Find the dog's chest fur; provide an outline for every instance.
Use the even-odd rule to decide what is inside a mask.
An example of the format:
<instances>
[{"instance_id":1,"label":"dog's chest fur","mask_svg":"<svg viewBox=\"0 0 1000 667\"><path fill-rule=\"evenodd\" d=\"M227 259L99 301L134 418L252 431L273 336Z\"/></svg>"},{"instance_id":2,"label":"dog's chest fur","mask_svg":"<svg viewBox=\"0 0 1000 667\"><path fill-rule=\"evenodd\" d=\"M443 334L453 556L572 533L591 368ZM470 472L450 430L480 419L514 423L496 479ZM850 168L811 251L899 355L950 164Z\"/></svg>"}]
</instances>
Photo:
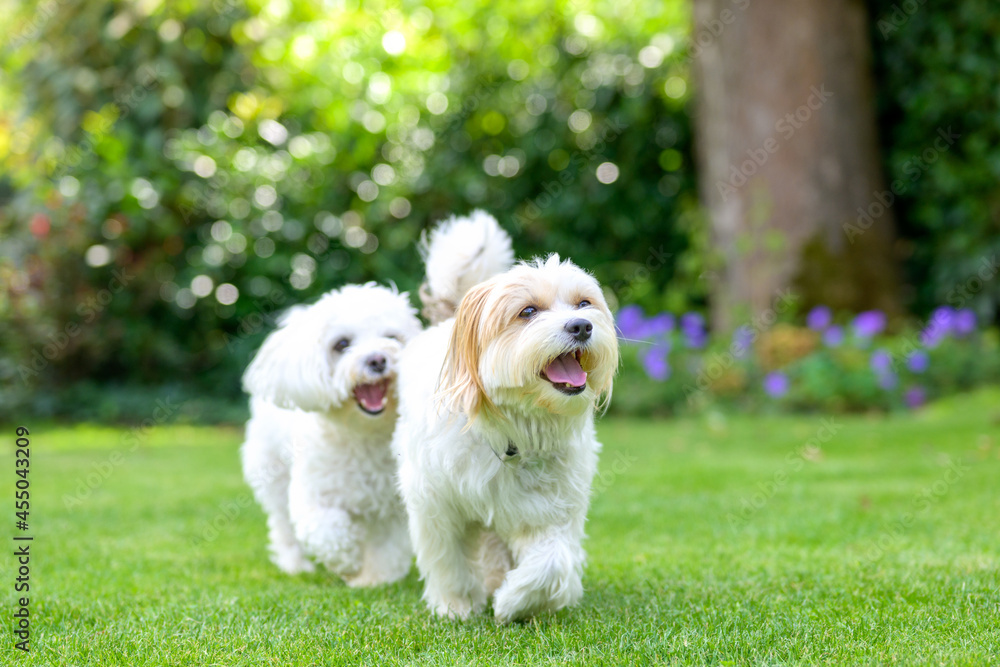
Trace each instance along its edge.
<instances>
[{"instance_id":1,"label":"dog's chest fur","mask_svg":"<svg viewBox=\"0 0 1000 667\"><path fill-rule=\"evenodd\" d=\"M396 487L396 461L384 434L361 429L355 429L316 415L312 424L303 424L303 428L312 431L311 437L305 438L306 445L295 452L293 467L308 469L311 474L292 477L311 486L308 492L324 506L341 508L359 518L370 520L400 515L404 512Z\"/></svg>"},{"instance_id":2,"label":"dog's chest fur","mask_svg":"<svg viewBox=\"0 0 1000 667\"><path fill-rule=\"evenodd\" d=\"M543 433L535 432L531 438L524 432L507 435L490 430L486 433L474 430L461 437L458 456L450 462L455 493L462 497L461 507L467 519L495 529L502 534L567 522L587 507L591 481L596 470L597 454L594 439L583 432L568 431Z\"/></svg>"}]
</instances>

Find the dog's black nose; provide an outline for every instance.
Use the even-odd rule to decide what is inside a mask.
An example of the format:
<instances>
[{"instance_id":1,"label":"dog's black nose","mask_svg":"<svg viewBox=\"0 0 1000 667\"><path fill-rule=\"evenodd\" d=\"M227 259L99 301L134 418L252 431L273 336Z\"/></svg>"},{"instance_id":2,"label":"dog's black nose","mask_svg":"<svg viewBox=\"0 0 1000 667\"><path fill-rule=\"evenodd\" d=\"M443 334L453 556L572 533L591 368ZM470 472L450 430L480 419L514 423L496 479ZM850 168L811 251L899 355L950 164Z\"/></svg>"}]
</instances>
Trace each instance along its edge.
<instances>
[{"instance_id":1,"label":"dog's black nose","mask_svg":"<svg viewBox=\"0 0 1000 667\"><path fill-rule=\"evenodd\" d=\"M374 373L380 374L385 371L387 365L387 361L384 355L376 353L368 357L366 363L369 370Z\"/></svg>"},{"instance_id":2,"label":"dog's black nose","mask_svg":"<svg viewBox=\"0 0 1000 667\"><path fill-rule=\"evenodd\" d=\"M591 336L593 326L591 322L581 318L577 318L566 323L565 330L578 341L583 342L588 340Z\"/></svg>"}]
</instances>

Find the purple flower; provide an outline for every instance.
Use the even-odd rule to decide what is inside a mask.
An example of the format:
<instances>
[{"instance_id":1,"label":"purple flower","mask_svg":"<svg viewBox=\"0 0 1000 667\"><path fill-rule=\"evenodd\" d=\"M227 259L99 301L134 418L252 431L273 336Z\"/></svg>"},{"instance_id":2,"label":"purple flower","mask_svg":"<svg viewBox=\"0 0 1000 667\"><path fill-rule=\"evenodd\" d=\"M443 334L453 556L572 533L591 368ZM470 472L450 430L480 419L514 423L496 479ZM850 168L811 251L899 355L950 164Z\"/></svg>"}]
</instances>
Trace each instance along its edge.
<instances>
[{"instance_id":1,"label":"purple flower","mask_svg":"<svg viewBox=\"0 0 1000 667\"><path fill-rule=\"evenodd\" d=\"M779 398L785 395L789 388L789 382L788 378L784 373L778 372L772 372L765 377L763 381L763 387L765 392L773 398Z\"/></svg>"},{"instance_id":2,"label":"purple flower","mask_svg":"<svg viewBox=\"0 0 1000 667\"><path fill-rule=\"evenodd\" d=\"M810 311L807 316L806 321L809 328L817 331L821 331L829 327L832 322L832 313L829 307L823 306L817 306Z\"/></svg>"},{"instance_id":3,"label":"purple flower","mask_svg":"<svg viewBox=\"0 0 1000 667\"><path fill-rule=\"evenodd\" d=\"M669 350L667 346L658 344L653 346L641 355L641 360L644 368L647 374L652 380L663 381L669 378L671 370L667 357Z\"/></svg>"},{"instance_id":4,"label":"purple flower","mask_svg":"<svg viewBox=\"0 0 1000 667\"><path fill-rule=\"evenodd\" d=\"M892 390L898 385L898 376L892 371L883 372L877 373L879 387L885 390Z\"/></svg>"},{"instance_id":5,"label":"purple flower","mask_svg":"<svg viewBox=\"0 0 1000 667\"><path fill-rule=\"evenodd\" d=\"M926 401L926 393L922 386L915 386L910 388L905 392L904 399L906 405L912 409L922 406Z\"/></svg>"},{"instance_id":6,"label":"purple flower","mask_svg":"<svg viewBox=\"0 0 1000 667\"><path fill-rule=\"evenodd\" d=\"M977 323L975 313L969 309L962 309L955 312L952 325L955 335L961 337L972 333L975 329Z\"/></svg>"},{"instance_id":7,"label":"purple flower","mask_svg":"<svg viewBox=\"0 0 1000 667\"><path fill-rule=\"evenodd\" d=\"M617 314L617 326L623 338L628 339L639 340L643 339L646 335L647 324L644 317L643 309L637 305L629 305L619 310Z\"/></svg>"},{"instance_id":8,"label":"purple flower","mask_svg":"<svg viewBox=\"0 0 1000 667\"><path fill-rule=\"evenodd\" d=\"M939 328L935 328L933 324L931 324L922 331L919 336L920 343L924 346L932 349L936 347L947 334Z\"/></svg>"},{"instance_id":9,"label":"purple flower","mask_svg":"<svg viewBox=\"0 0 1000 667\"><path fill-rule=\"evenodd\" d=\"M952 332L955 320L955 311L948 306L943 306L934 310L928 320L926 327L920 335L920 341L925 347L934 348L945 338Z\"/></svg>"},{"instance_id":10,"label":"purple flower","mask_svg":"<svg viewBox=\"0 0 1000 667\"><path fill-rule=\"evenodd\" d=\"M878 310L864 311L855 317L853 324L854 332L858 337L866 339L873 337L884 331L887 323L887 319L885 314Z\"/></svg>"},{"instance_id":11,"label":"purple flower","mask_svg":"<svg viewBox=\"0 0 1000 667\"><path fill-rule=\"evenodd\" d=\"M837 347L841 345L844 339L844 334L843 329L839 326L833 325L826 329L823 335L823 343L829 347Z\"/></svg>"},{"instance_id":12,"label":"purple flower","mask_svg":"<svg viewBox=\"0 0 1000 667\"><path fill-rule=\"evenodd\" d=\"M703 348L707 343L707 333L705 329L705 322L704 318L700 313L690 312L681 316L680 321L680 327L685 339L686 344L689 348L698 349Z\"/></svg>"},{"instance_id":13,"label":"purple flower","mask_svg":"<svg viewBox=\"0 0 1000 667\"><path fill-rule=\"evenodd\" d=\"M931 322L935 323L946 332L950 332L952 328L955 314L956 314L954 310L947 306L942 306L935 309L932 313L930 319Z\"/></svg>"},{"instance_id":14,"label":"purple flower","mask_svg":"<svg viewBox=\"0 0 1000 667\"><path fill-rule=\"evenodd\" d=\"M870 358L870 366L876 373L883 374L890 371L893 364L892 356L885 349L877 349L872 354Z\"/></svg>"},{"instance_id":15,"label":"purple flower","mask_svg":"<svg viewBox=\"0 0 1000 667\"><path fill-rule=\"evenodd\" d=\"M929 365L929 356L927 352L923 350L917 350L912 354L911 354L907 361L908 368L915 373L922 373L926 371Z\"/></svg>"},{"instance_id":16,"label":"purple flower","mask_svg":"<svg viewBox=\"0 0 1000 667\"><path fill-rule=\"evenodd\" d=\"M674 329L674 316L668 312L664 312L649 319L646 323L646 334L652 336L662 336L670 332Z\"/></svg>"},{"instance_id":17,"label":"purple flower","mask_svg":"<svg viewBox=\"0 0 1000 667\"><path fill-rule=\"evenodd\" d=\"M704 317L700 314L695 312L689 312L681 316L680 321L680 326L683 331L700 331L704 329L705 323Z\"/></svg>"},{"instance_id":18,"label":"purple flower","mask_svg":"<svg viewBox=\"0 0 1000 667\"><path fill-rule=\"evenodd\" d=\"M754 339L754 333L750 327L745 325L738 328L734 331L731 349L735 358L746 358Z\"/></svg>"},{"instance_id":19,"label":"purple flower","mask_svg":"<svg viewBox=\"0 0 1000 667\"><path fill-rule=\"evenodd\" d=\"M688 347L692 349L702 349L707 345L708 339L707 333L703 331L697 332L685 332L685 341Z\"/></svg>"}]
</instances>

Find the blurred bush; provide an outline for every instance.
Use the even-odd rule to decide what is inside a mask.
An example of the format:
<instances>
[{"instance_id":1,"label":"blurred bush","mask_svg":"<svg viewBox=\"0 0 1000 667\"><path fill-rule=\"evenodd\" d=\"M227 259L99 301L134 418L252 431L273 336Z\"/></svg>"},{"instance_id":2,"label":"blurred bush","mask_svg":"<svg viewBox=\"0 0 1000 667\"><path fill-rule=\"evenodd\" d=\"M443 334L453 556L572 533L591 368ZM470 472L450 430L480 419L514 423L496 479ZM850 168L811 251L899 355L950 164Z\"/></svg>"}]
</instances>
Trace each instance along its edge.
<instances>
[{"instance_id":1,"label":"blurred bush","mask_svg":"<svg viewBox=\"0 0 1000 667\"><path fill-rule=\"evenodd\" d=\"M414 245L422 230L447 215L486 207L512 232L520 255L557 251L588 267L624 301L678 309L702 304L697 238L683 41L687 23L685 5L530 3L503 7L476 1L342 9L249 0L246 4L74 2L21 8L3 70L17 73L1 94L20 104L0 114L0 153L9 168L0 181L2 364L6 404L28 399L37 413L78 414L81 392L63 388L85 378L97 384L193 382L219 396L239 396L239 374L280 309L347 282L375 279L413 290L423 274Z\"/></svg>"},{"instance_id":2,"label":"blurred bush","mask_svg":"<svg viewBox=\"0 0 1000 667\"><path fill-rule=\"evenodd\" d=\"M997 65L1000 48L1000 15L993 4L967 0L944 4L876 0L871 4L873 40L879 105L879 126L888 184L901 185L893 203L903 239L901 246L913 291L914 310L925 315L937 304L973 308L982 319L996 322L1000 297L1000 264L1000 142L1000 69Z\"/></svg>"},{"instance_id":3,"label":"blurred bush","mask_svg":"<svg viewBox=\"0 0 1000 667\"><path fill-rule=\"evenodd\" d=\"M280 310L347 282L378 279L413 291L423 273L413 243L429 225L450 214L485 207L511 231L520 255L557 251L588 267L607 287L612 305L638 304L649 312L685 312L705 304L711 248L696 207L687 76L688 3L527 2L504 6L478 0L336 7L256 0L159 3L67 0L59 3L22 3L7 19L0 86L0 406L43 414L114 419L144 409L131 386L162 386L227 402L239 397L239 374ZM995 259L1000 249L1000 72L996 67L1000 16L985 4L964 0L947 7L879 0L871 4L882 148L900 232L899 248L911 280L914 314L928 315L937 303L974 310L982 322L996 321L1000 290ZM830 350L818 335L791 323L761 336L759 365L734 365L712 381L713 396L762 396L764 378L780 390L779 368L797 368L784 381L815 388L802 405L834 407L842 394L847 408L903 401L876 390L865 359ZM617 393L615 403L626 411L671 409L684 399L682 373L698 373L700 358L655 343L649 350L627 349L624 382L673 365L671 379ZM675 330L696 350L710 344L699 316L692 312ZM947 386L965 386L974 369L936 378ZM866 371L846 376L833 363Z\"/></svg>"}]
</instances>

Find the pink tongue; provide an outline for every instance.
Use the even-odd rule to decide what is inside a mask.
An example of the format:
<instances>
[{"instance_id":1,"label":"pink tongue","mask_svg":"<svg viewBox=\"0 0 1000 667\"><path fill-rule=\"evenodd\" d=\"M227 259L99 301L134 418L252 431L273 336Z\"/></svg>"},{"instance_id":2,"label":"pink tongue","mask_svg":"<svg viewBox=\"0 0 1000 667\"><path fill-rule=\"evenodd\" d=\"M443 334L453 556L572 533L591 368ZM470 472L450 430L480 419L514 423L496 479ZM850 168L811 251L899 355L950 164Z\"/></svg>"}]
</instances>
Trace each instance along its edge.
<instances>
[{"instance_id":1,"label":"pink tongue","mask_svg":"<svg viewBox=\"0 0 1000 667\"><path fill-rule=\"evenodd\" d=\"M548 379L554 383L567 383L575 387L583 386L586 382L587 375L582 368L572 353L567 353L558 357L545 368L543 372Z\"/></svg>"},{"instance_id":2,"label":"pink tongue","mask_svg":"<svg viewBox=\"0 0 1000 667\"><path fill-rule=\"evenodd\" d=\"M369 384L357 385L354 390L355 397L364 408L370 411L377 411L383 408L385 403L387 388L387 383L379 383L375 384Z\"/></svg>"}]
</instances>

